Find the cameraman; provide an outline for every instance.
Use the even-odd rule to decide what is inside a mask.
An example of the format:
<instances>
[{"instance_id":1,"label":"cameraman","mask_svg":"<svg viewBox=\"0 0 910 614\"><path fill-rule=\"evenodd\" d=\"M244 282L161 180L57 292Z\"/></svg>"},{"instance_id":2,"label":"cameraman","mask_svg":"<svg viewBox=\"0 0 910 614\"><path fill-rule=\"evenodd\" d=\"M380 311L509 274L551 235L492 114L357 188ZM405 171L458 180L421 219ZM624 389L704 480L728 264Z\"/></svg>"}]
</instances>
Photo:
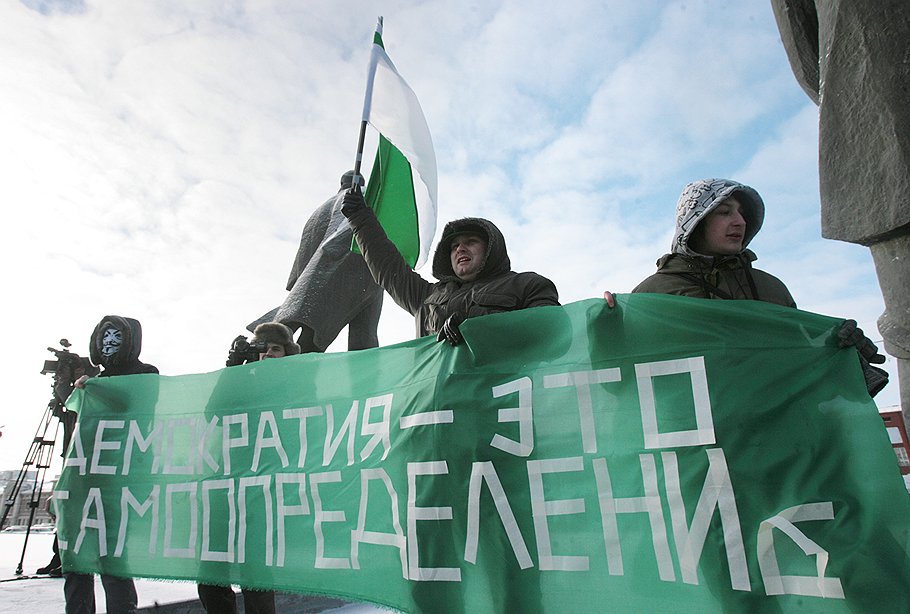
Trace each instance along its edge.
<instances>
[{"instance_id":1,"label":"cameraman","mask_svg":"<svg viewBox=\"0 0 910 614\"><path fill-rule=\"evenodd\" d=\"M253 340L248 345L242 336L234 340L227 363L228 367L246 362L257 360L254 353L258 353L258 360L284 357L301 353L301 347L293 341L293 333L286 325L276 322L265 322L255 327ZM223 586L198 583L197 592L204 608L208 614L236 614L237 610L235 594L230 586ZM244 601L244 610L246 614L275 614L275 591L263 591L241 587Z\"/></svg>"},{"instance_id":2,"label":"cameraman","mask_svg":"<svg viewBox=\"0 0 910 614\"><path fill-rule=\"evenodd\" d=\"M158 368L139 361L142 335L140 323L135 319L109 315L103 318L93 331L90 342L90 355L92 362L103 367L98 377L141 374L159 374ZM94 578L92 574L74 573L64 573L65 614L95 614ZM113 613L134 613L137 607L137 595L133 579L100 574L106 597L106 611ZM76 388L84 388L89 375L83 375L74 382Z\"/></svg>"}]
</instances>

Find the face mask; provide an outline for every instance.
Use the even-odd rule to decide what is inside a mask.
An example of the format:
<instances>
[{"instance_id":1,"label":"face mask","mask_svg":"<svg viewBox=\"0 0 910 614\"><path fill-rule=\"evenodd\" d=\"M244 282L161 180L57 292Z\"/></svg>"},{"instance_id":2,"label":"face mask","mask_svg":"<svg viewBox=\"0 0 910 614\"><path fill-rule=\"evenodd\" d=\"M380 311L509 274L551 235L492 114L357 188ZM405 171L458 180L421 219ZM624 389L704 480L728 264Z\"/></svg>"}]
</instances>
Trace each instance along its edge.
<instances>
[{"instance_id":1,"label":"face mask","mask_svg":"<svg viewBox=\"0 0 910 614\"><path fill-rule=\"evenodd\" d=\"M119 351L122 341L122 332L115 328L106 328L102 335L102 341L101 354L105 357L111 357Z\"/></svg>"}]
</instances>

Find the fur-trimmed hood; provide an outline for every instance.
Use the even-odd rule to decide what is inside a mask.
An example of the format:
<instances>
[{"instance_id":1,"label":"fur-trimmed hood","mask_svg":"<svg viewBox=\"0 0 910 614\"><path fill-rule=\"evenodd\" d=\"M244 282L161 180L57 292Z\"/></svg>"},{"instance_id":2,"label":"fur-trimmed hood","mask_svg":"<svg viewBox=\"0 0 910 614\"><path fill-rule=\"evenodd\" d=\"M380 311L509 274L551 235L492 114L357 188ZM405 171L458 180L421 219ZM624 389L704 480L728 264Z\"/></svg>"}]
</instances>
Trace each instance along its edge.
<instances>
[{"instance_id":1,"label":"fur-trimmed hood","mask_svg":"<svg viewBox=\"0 0 910 614\"><path fill-rule=\"evenodd\" d=\"M141 350L142 336L142 328L138 320L131 318L112 315L107 315L97 324L91 336L90 343L90 357L93 364L103 366L107 369L114 367L119 367L133 363L137 361ZM112 329L118 331L120 344L119 349L113 354L105 355L103 351L106 332Z\"/></svg>"},{"instance_id":2,"label":"fur-trimmed hood","mask_svg":"<svg viewBox=\"0 0 910 614\"><path fill-rule=\"evenodd\" d=\"M746 185L731 180L713 178L695 181L685 186L679 198L676 209L676 228L671 247L671 252L694 256L706 257L707 255L696 252L689 246L689 241L701 220L727 198L736 197L742 206L742 214L746 224L742 247L743 252L761 228L764 216L764 204L761 197L756 190Z\"/></svg>"},{"instance_id":3,"label":"fur-trimmed hood","mask_svg":"<svg viewBox=\"0 0 910 614\"><path fill-rule=\"evenodd\" d=\"M443 230L442 237L434 253L432 269L433 275L442 282L451 281L460 281L454 272L451 262L451 245L453 237L458 234L466 232L473 232L485 237L487 244L487 249L476 280L488 279L511 270L510 260L508 256L504 237L499 229L491 221L481 218L464 218L447 223Z\"/></svg>"}]
</instances>

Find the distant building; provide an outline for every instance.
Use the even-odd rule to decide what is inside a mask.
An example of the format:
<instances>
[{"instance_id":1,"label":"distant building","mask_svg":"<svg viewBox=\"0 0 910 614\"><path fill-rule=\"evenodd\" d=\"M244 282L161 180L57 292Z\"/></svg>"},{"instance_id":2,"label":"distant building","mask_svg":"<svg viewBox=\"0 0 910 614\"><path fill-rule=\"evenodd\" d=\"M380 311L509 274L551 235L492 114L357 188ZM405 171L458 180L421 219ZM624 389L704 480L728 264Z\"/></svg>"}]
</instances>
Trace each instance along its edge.
<instances>
[{"instance_id":1,"label":"distant building","mask_svg":"<svg viewBox=\"0 0 910 614\"><path fill-rule=\"evenodd\" d=\"M0 509L0 515L11 502L12 505L2 528L18 525L28 526L30 511L30 504L35 483L35 471L28 471L17 496L14 500L10 500L20 470L0 471L0 499L3 505ZM44 483L43 491L37 501L34 515L31 526L42 524L53 524L55 520L48 511L48 503L54 487L54 481L49 480Z\"/></svg>"},{"instance_id":2,"label":"distant building","mask_svg":"<svg viewBox=\"0 0 910 614\"><path fill-rule=\"evenodd\" d=\"M903 420L900 406L888 407L880 410L880 414L884 422L893 448L895 452L899 467L907 490L910 491L910 440Z\"/></svg>"}]
</instances>

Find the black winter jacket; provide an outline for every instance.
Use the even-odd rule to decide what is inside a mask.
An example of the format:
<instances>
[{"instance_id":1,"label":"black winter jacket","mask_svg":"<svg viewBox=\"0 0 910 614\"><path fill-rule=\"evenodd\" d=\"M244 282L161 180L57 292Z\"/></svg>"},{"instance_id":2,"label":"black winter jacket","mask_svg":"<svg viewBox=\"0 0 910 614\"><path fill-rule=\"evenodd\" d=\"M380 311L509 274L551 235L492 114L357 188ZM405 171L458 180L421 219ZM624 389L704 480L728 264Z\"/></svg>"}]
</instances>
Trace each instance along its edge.
<instances>
[{"instance_id":1,"label":"black winter jacket","mask_svg":"<svg viewBox=\"0 0 910 614\"><path fill-rule=\"evenodd\" d=\"M369 208L363 207L351 213L348 219L354 229L355 237L374 280L385 289L397 304L415 316L418 337L436 333L451 313L459 312L468 317L472 317L539 306L559 305L557 289L551 280L532 272L515 273L511 269L503 235L493 223L481 218L466 218L448 223L433 258L433 274L440 281L431 283L410 269ZM457 277L451 267L450 248L452 236L465 230L487 234L487 252L479 274L475 280L466 282Z\"/></svg>"}]
</instances>

